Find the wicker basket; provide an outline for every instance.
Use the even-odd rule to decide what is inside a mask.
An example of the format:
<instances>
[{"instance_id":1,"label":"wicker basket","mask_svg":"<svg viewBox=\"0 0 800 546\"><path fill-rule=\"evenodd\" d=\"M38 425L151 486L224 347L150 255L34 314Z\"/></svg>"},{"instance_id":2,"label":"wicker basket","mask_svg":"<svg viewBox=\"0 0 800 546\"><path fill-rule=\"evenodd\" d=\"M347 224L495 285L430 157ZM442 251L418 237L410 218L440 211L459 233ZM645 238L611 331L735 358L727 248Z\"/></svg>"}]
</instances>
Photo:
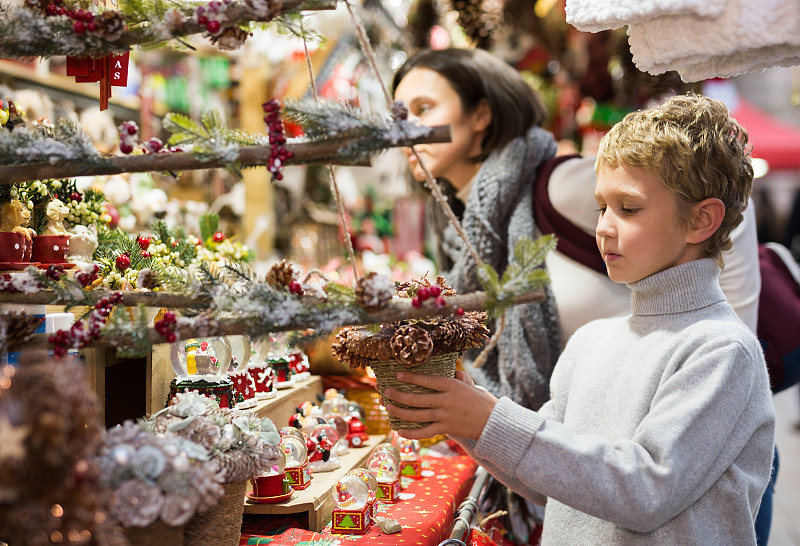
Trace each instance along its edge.
<instances>
[{"instance_id":1,"label":"wicker basket","mask_svg":"<svg viewBox=\"0 0 800 546\"><path fill-rule=\"evenodd\" d=\"M394 360L382 361L376 361L370 364L376 376L378 391L385 400L400 407L409 408L409 406L398 403L384 396L385 389L391 387L403 392L420 393L430 393L437 392L430 389L402 382L397 379L397 373L401 371L410 371L423 374L447 377L453 377L456 369L456 362L460 355L457 351L449 353L444 353L430 357L425 363L410 369ZM412 430L421 428L429 424L408 421L389 415L390 427L395 430L404 429Z\"/></svg>"},{"instance_id":2,"label":"wicker basket","mask_svg":"<svg viewBox=\"0 0 800 546\"><path fill-rule=\"evenodd\" d=\"M123 532L131 546L160 546L164 545L175 546L182 546L184 542L184 526L172 527L160 520L157 520L149 526L143 527L123 527Z\"/></svg>"},{"instance_id":3,"label":"wicker basket","mask_svg":"<svg viewBox=\"0 0 800 546\"><path fill-rule=\"evenodd\" d=\"M201 544L209 546L238 546L240 539L247 480L239 482L223 484L224 493L216 505L205 512L196 514L190 520L186 526L183 537L186 544Z\"/></svg>"}]
</instances>

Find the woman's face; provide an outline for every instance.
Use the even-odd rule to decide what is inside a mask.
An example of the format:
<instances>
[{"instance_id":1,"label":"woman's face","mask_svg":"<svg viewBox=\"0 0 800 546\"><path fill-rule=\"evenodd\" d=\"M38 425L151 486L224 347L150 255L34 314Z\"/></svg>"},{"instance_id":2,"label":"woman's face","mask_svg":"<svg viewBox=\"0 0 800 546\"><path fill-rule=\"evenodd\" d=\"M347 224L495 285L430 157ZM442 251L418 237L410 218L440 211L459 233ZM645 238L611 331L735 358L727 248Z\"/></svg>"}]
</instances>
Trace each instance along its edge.
<instances>
[{"instance_id":1,"label":"woman's face","mask_svg":"<svg viewBox=\"0 0 800 546\"><path fill-rule=\"evenodd\" d=\"M401 81L395 91L395 99L404 101L409 110L409 118L427 126L452 125L452 141L448 143L415 145L415 149L433 177L447 179L457 190L467 185L480 168L480 164L475 163L469 159L478 155L481 150L481 143L491 119L491 114L487 104L480 105L475 112L469 113L464 112L460 98L447 79L431 69L419 67L411 69ZM404 150L414 177L421 182L426 178L410 148Z\"/></svg>"}]
</instances>

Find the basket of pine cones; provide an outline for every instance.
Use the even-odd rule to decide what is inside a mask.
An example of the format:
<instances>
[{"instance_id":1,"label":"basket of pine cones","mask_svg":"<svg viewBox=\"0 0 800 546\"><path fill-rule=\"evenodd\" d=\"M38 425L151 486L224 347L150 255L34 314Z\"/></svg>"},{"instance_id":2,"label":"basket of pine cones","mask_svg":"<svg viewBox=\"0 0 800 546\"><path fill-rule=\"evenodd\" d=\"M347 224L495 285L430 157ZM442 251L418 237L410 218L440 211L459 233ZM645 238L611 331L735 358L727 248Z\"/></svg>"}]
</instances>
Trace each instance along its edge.
<instances>
[{"instance_id":1,"label":"basket of pine cones","mask_svg":"<svg viewBox=\"0 0 800 546\"><path fill-rule=\"evenodd\" d=\"M405 392L430 393L430 389L397 381L397 372L406 370L424 374L450 377L454 376L457 361L463 352L469 349L481 347L490 334L485 324L486 312L456 312L452 314L417 320L408 319L376 326L347 327L340 330L331 348L333 354L340 362L347 363L351 368L370 367L376 375L378 392L385 400L402 407L409 407L387 399L384 395L385 390L391 387ZM456 294L440 275L433 284L426 279L404 283L396 283L397 296L417 299L433 297L445 299ZM391 429L416 429L424 427L427 423L410 422L389 415Z\"/></svg>"}]
</instances>

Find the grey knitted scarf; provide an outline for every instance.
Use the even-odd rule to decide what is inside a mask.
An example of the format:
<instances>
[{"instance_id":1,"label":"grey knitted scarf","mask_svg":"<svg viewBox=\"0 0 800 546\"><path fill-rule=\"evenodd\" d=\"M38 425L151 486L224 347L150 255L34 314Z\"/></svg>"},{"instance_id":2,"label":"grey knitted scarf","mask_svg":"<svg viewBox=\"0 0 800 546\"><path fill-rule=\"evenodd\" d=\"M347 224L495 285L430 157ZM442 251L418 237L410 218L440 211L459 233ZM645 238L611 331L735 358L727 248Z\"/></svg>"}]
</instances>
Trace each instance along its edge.
<instances>
[{"instance_id":1,"label":"grey knitted scarf","mask_svg":"<svg viewBox=\"0 0 800 546\"><path fill-rule=\"evenodd\" d=\"M549 132L533 127L524 137L518 137L501 150L490 155L481 166L467 200L462 221L463 228L483 261L490 264L502 275L517 241L522 238L535 239L532 197L532 182L539 165L555 155L557 145ZM535 410L549 399L549 378L560 352L560 332L554 299L548 289L546 302L514 306L507 311L505 328L496 347L482 368L472 368L470 363L478 351L465 355L466 370L481 384L497 396L507 396L517 403ZM440 230L439 253L444 277L460 294L481 289L473 260L453 226L449 224ZM496 324L489 324L493 332Z\"/></svg>"}]
</instances>

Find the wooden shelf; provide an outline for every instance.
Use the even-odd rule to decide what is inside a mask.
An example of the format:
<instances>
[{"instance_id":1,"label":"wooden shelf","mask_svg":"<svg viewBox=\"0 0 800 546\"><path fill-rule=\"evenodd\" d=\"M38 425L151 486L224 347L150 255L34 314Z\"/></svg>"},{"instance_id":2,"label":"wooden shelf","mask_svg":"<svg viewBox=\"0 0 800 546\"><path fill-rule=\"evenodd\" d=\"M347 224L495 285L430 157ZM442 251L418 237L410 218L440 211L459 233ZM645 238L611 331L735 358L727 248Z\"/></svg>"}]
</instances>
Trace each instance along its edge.
<instances>
[{"instance_id":1,"label":"wooden shelf","mask_svg":"<svg viewBox=\"0 0 800 546\"><path fill-rule=\"evenodd\" d=\"M309 487L304 490L296 490L289 501L276 504L257 504L246 499L244 512L249 514L273 515L306 513L308 518L308 530L319 531L329 522L334 505L331 492L338 480L351 469L360 467L364 465L373 447L386 440L386 435L380 435L371 435L361 448L353 448L346 454L339 456L341 464L339 468L329 472L314 473ZM251 485L248 481L248 491L253 490Z\"/></svg>"},{"instance_id":2,"label":"wooden shelf","mask_svg":"<svg viewBox=\"0 0 800 546\"><path fill-rule=\"evenodd\" d=\"M304 402L310 401L318 406L317 394L323 393L321 376L312 375L307 379L295 382L290 388L278 390L275 398L258 401L256 407L249 410L259 417L271 419L278 429L288 425L289 418L297 412L297 408Z\"/></svg>"}]
</instances>

